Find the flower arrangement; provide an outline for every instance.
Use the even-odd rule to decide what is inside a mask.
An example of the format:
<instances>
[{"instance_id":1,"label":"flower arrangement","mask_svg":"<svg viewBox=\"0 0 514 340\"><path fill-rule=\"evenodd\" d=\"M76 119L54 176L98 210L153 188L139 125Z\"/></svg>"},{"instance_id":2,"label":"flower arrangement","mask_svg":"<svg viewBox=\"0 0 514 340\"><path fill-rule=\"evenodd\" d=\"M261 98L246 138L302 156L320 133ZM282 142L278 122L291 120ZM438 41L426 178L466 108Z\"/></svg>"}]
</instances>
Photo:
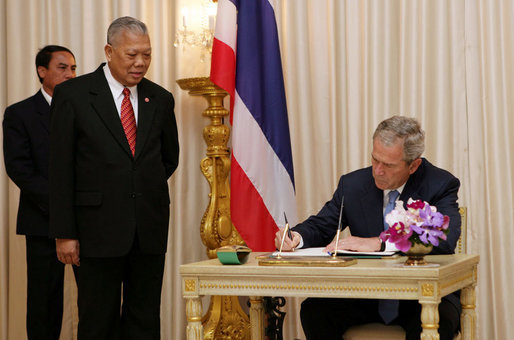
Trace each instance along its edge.
<instances>
[{"instance_id":1,"label":"flower arrangement","mask_svg":"<svg viewBox=\"0 0 514 340\"><path fill-rule=\"evenodd\" d=\"M449 231L449 217L438 212L436 208L421 200L413 200L409 198L406 211L404 207L403 201L399 200L396 203L395 209L385 216L385 220L391 227L379 234L382 241L388 241L394 243L397 249L403 252L407 252L410 248L416 244L422 244L426 246L439 246L439 240L446 240L446 236Z\"/></svg>"}]
</instances>

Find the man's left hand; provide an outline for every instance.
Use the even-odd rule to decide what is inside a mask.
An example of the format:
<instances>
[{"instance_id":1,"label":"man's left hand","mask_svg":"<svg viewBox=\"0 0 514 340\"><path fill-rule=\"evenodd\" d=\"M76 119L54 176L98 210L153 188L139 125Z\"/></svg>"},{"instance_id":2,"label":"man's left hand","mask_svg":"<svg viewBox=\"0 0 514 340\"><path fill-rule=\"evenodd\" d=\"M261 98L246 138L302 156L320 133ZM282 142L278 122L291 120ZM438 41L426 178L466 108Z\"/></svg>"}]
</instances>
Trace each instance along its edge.
<instances>
[{"instance_id":1,"label":"man's left hand","mask_svg":"<svg viewBox=\"0 0 514 340\"><path fill-rule=\"evenodd\" d=\"M339 243L337 249L340 250L347 250L363 252L370 252L379 251L381 245L380 241L377 237L365 238L350 236L340 239L339 238ZM334 252L335 240L333 240L330 244L326 246L325 251L328 252Z\"/></svg>"},{"instance_id":2,"label":"man's left hand","mask_svg":"<svg viewBox=\"0 0 514 340\"><path fill-rule=\"evenodd\" d=\"M79 241L76 239L56 239L56 251L58 260L64 264L72 264L80 267L80 250Z\"/></svg>"}]
</instances>

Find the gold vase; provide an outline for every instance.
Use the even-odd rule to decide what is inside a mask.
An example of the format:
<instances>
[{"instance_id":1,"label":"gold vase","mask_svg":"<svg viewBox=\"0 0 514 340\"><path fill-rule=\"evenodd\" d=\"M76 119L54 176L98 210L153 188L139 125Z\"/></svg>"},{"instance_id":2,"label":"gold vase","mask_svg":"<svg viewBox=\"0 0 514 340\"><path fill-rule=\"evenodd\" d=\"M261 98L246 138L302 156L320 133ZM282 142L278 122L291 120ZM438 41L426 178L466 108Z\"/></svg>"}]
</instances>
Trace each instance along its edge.
<instances>
[{"instance_id":1,"label":"gold vase","mask_svg":"<svg viewBox=\"0 0 514 340\"><path fill-rule=\"evenodd\" d=\"M421 243L414 243L411 247L406 253L408 257L407 261L406 259L405 265L410 266L419 266L426 265L427 263L424 257L432 251L433 247L432 245L425 245Z\"/></svg>"}]
</instances>

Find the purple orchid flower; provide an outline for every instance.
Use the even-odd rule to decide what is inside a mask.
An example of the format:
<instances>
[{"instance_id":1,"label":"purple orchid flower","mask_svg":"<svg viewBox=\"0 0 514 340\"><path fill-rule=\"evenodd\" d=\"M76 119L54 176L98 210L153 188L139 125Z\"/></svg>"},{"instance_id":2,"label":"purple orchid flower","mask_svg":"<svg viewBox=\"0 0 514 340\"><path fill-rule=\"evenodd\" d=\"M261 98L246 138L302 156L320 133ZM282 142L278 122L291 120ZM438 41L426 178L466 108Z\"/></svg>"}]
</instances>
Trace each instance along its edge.
<instances>
[{"instance_id":1,"label":"purple orchid flower","mask_svg":"<svg viewBox=\"0 0 514 340\"><path fill-rule=\"evenodd\" d=\"M439 239L441 239L445 240L446 236L443 231L436 228L433 228L429 226L424 226L412 225L411 228L415 232L419 235L419 239L425 244L431 244L435 246L439 246Z\"/></svg>"},{"instance_id":2,"label":"purple orchid flower","mask_svg":"<svg viewBox=\"0 0 514 340\"><path fill-rule=\"evenodd\" d=\"M394 243L397 249L403 252L408 251L411 247L413 240L409 240L414 233L423 244L438 246L440 240L446 240L449 226L449 217L438 212L436 208L421 200L413 200L410 198L407 203L407 210L404 209L403 202L398 200L395 209L386 216L386 222L393 227L381 233L380 238L384 241L388 241Z\"/></svg>"}]
</instances>

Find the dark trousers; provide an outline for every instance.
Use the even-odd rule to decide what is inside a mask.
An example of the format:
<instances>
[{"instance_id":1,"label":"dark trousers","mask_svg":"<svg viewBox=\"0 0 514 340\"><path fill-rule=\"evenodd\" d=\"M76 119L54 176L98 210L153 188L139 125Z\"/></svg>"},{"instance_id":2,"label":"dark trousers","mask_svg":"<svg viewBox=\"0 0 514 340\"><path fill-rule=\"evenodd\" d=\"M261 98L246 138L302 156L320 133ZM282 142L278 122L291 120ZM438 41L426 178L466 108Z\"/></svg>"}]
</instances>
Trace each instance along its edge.
<instances>
[{"instance_id":1,"label":"dark trousers","mask_svg":"<svg viewBox=\"0 0 514 340\"><path fill-rule=\"evenodd\" d=\"M160 304L165 255L142 254L136 242L128 255L122 257L104 258L81 257L81 264L79 268L78 293L79 322L78 329L78 340L96 340L143 339L147 340L160 339Z\"/></svg>"},{"instance_id":2,"label":"dark trousers","mask_svg":"<svg viewBox=\"0 0 514 340\"><path fill-rule=\"evenodd\" d=\"M64 264L58 261L56 254L55 240L39 236L32 236L26 235L27 286L27 316L26 323L28 340L39 339L47 339L58 340L61 331L63 308L63 296Z\"/></svg>"},{"instance_id":3,"label":"dark trousers","mask_svg":"<svg viewBox=\"0 0 514 340\"><path fill-rule=\"evenodd\" d=\"M378 322L383 323L378 311L378 300L370 299L346 299L324 298L308 298L302 304L300 313L303 330L308 340L324 340L341 339L346 330L355 325ZM401 326L406 330L406 340L418 340L422 331L420 318L421 306L418 301L410 300L400 300L399 315L392 323ZM443 298L439 306L439 332L441 340L452 340L460 327L460 312L453 304Z\"/></svg>"}]
</instances>

